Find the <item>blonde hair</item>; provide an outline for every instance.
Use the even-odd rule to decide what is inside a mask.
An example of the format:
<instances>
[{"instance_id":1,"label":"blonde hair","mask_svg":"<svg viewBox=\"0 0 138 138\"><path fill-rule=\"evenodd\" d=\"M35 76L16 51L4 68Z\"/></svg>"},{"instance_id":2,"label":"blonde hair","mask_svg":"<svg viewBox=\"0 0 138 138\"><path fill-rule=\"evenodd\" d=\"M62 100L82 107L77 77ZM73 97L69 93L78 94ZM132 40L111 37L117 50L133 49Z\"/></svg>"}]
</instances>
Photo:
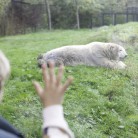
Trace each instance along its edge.
<instances>
[{"instance_id":1,"label":"blonde hair","mask_svg":"<svg viewBox=\"0 0 138 138\"><path fill-rule=\"evenodd\" d=\"M2 94L3 95L2 89L4 85L5 80L9 77L10 71L10 65L9 61L6 57L2 51L0 51L0 102L2 98Z\"/></svg>"}]
</instances>

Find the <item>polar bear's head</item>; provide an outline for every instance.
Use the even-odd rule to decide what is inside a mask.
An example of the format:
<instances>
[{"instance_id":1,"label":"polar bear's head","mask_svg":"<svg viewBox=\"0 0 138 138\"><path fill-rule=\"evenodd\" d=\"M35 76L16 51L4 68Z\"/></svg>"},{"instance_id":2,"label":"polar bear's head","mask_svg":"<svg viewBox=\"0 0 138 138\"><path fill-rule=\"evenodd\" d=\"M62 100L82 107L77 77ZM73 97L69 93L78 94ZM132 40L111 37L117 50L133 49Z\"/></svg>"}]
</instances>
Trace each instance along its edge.
<instances>
[{"instance_id":1,"label":"polar bear's head","mask_svg":"<svg viewBox=\"0 0 138 138\"><path fill-rule=\"evenodd\" d=\"M122 60L127 57L127 53L125 49L121 46L119 44L118 56L119 56L119 60Z\"/></svg>"},{"instance_id":2,"label":"polar bear's head","mask_svg":"<svg viewBox=\"0 0 138 138\"><path fill-rule=\"evenodd\" d=\"M108 43L107 46L107 51L108 55L107 53L108 58L110 58L112 60L123 60L126 56L127 58L127 54L125 50L122 46L112 43Z\"/></svg>"}]
</instances>

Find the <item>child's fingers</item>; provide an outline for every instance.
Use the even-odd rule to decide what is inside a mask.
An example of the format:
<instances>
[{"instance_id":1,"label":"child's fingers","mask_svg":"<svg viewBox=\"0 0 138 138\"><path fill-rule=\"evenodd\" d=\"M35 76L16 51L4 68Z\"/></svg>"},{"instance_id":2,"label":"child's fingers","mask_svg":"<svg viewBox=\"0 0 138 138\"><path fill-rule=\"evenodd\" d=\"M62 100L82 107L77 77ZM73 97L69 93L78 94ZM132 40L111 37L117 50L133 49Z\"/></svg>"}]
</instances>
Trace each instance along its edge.
<instances>
[{"instance_id":1,"label":"child's fingers","mask_svg":"<svg viewBox=\"0 0 138 138\"><path fill-rule=\"evenodd\" d=\"M36 90L36 91L40 98L42 98L43 89L42 88L38 82L34 81L33 84Z\"/></svg>"},{"instance_id":2,"label":"child's fingers","mask_svg":"<svg viewBox=\"0 0 138 138\"><path fill-rule=\"evenodd\" d=\"M58 74L57 77L57 87L61 82L64 70L64 66L63 68L62 64L59 68Z\"/></svg>"},{"instance_id":3,"label":"child's fingers","mask_svg":"<svg viewBox=\"0 0 138 138\"><path fill-rule=\"evenodd\" d=\"M63 86L63 90L62 88L63 94L72 82L73 81L73 77L68 77L68 78L64 85Z\"/></svg>"},{"instance_id":4,"label":"child's fingers","mask_svg":"<svg viewBox=\"0 0 138 138\"><path fill-rule=\"evenodd\" d=\"M49 62L50 69L49 70L50 81L53 82L55 82L55 78L54 67L54 63L53 62Z\"/></svg>"},{"instance_id":5,"label":"child's fingers","mask_svg":"<svg viewBox=\"0 0 138 138\"><path fill-rule=\"evenodd\" d=\"M49 76L46 65L44 63L42 66L42 72L45 85L47 84L48 85Z\"/></svg>"}]
</instances>

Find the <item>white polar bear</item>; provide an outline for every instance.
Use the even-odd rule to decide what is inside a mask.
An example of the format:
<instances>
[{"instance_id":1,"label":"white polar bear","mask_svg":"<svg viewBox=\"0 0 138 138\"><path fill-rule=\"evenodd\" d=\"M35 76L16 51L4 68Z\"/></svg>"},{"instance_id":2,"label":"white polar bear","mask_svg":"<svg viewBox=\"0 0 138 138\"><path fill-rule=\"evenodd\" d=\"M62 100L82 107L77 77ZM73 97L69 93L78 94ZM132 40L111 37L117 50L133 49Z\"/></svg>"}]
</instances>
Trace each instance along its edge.
<instances>
[{"instance_id":1,"label":"white polar bear","mask_svg":"<svg viewBox=\"0 0 138 138\"><path fill-rule=\"evenodd\" d=\"M125 50L122 46L112 43L94 42L84 45L77 45L65 46L58 48L52 50L43 54L37 58L38 60L38 64L40 67L43 63L47 63L46 64L50 61L52 61L54 62L56 66L58 66L62 64L65 66L73 66L80 65L93 66L97 66L110 68L117 69L125 69L126 67L126 66L122 61L126 56L127 58L127 54Z\"/></svg>"}]
</instances>

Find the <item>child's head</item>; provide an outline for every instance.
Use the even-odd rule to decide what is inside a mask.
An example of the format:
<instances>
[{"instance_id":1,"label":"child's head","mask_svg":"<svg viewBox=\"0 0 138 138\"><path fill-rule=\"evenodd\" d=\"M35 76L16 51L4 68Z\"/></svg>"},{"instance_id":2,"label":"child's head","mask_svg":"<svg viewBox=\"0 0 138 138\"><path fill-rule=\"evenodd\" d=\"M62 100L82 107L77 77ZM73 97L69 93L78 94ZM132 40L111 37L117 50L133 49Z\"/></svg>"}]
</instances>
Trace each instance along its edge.
<instances>
[{"instance_id":1,"label":"child's head","mask_svg":"<svg viewBox=\"0 0 138 138\"><path fill-rule=\"evenodd\" d=\"M0 51L0 101L1 101L3 93L3 88L5 80L9 77L10 71L10 65L8 60L2 51Z\"/></svg>"}]
</instances>

